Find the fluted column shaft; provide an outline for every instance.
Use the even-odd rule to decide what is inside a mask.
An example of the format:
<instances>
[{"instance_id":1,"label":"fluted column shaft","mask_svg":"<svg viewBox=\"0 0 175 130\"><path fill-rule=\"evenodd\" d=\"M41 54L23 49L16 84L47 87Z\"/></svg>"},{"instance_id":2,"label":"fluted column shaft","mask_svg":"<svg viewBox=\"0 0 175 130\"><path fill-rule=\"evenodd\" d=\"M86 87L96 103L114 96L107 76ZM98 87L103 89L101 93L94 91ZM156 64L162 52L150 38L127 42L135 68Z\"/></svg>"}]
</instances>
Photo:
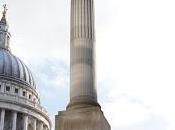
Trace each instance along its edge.
<instances>
[{"instance_id":1,"label":"fluted column shaft","mask_svg":"<svg viewBox=\"0 0 175 130\"><path fill-rule=\"evenodd\" d=\"M1 85L1 92L3 93L4 92L4 88L5 84L3 82Z\"/></svg>"},{"instance_id":2,"label":"fluted column shaft","mask_svg":"<svg viewBox=\"0 0 175 130\"><path fill-rule=\"evenodd\" d=\"M3 130L4 128L4 123L5 113L5 109L3 109L2 108L1 113L0 126L0 130Z\"/></svg>"},{"instance_id":3,"label":"fluted column shaft","mask_svg":"<svg viewBox=\"0 0 175 130\"><path fill-rule=\"evenodd\" d=\"M28 130L28 116L26 115L24 115L23 120L23 130Z\"/></svg>"},{"instance_id":4,"label":"fluted column shaft","mask_svg":"<svg viewBox=\"0 0 175 130\"><path fill-rule=\"evenodd\" d=\"M37 130L44 130L44 126L42 122L40 122L39 125L39 129Z\"/></svg>"},{"instance_id":5,"label":"fluted column shaft","mask_svg":"<svg viewBox=\"0 0 175 130\"><path fill-rule=\"evenodd\" d=\"M38 130L36 129L37 125L37 121L38 120L34 119L33 124L33 130Z\"/></svg>"},{"instance_id":6,"label":"fluted column shaft","mask_svg":"<svg viewBox=\"0 0 175 130\"><path fill-rule=\"evenodd\" d=\"M95 39L94 28L94 13L93 0L72 0L71 3L71 30L70 57L70 85L71 83L70 92L70 98L71 102L97 102L97 95L95 81L95 64L94 60L95 55L94 46Z\"/></svg>"},{"instance_id":7,"label":"fluted column shaft","mask_svg":"<svg viewBox=\"0 0 175 130\"><path fill-rule=\"evenodd\" d=\"M87 39L94 39L94 9L93 0L71 0L71 39L82 39L80 38Z\"/></svg>"},{"instance_id":8,"label":"fluted column shaft","mask_svg":"<svg viewBox=\"0 0 175 130\"><path fill-rule=\"evenodd\" d=\"M18 112L14 111L12 113L12 130L16 130L17 117L17 113Z\"/></svg>"}]
</instances>

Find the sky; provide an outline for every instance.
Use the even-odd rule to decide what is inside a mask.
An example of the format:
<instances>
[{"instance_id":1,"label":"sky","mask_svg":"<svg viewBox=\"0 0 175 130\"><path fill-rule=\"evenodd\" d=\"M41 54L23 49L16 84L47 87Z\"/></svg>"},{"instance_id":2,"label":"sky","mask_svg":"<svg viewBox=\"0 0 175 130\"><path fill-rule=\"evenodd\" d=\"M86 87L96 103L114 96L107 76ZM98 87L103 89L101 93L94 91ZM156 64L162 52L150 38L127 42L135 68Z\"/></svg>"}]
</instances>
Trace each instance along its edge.
<instances>
[{"instance_id":1,"label":"sky","mask_svg":"<svg viewBox=\"0 0 175 130\"><path fill-rule=\"evenodd\" d=\"M171 130L175 129L175 56L175 0L94 0L95 4L96 28L96 70L97 76L98 98L106 117L111 125L111 130ZM47 109L54 126L54 116L59 111L64 110L69 100L69 50L70 0L12 0L1 0L0 5L8 4L8 21L10 26L11 38L11 46L12 52L26 63L33 73L37 86L37 90L40 96L42 105Z\"/></svg>"}]
</instances>

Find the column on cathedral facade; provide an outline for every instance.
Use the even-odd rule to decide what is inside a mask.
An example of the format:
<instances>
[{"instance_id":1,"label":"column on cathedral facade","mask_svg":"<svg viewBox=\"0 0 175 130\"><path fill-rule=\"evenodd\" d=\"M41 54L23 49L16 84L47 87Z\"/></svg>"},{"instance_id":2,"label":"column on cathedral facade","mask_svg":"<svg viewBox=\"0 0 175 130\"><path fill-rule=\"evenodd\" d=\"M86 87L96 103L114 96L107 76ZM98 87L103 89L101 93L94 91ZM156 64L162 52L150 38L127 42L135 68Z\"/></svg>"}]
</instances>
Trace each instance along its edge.
<instances>
[{"instance_id":1,"label":"column on cathedral facade","mask_svg":"<svg viewBox=\"0 0 175 130\"><path fill-rule=\"evenodd\" d=\"M17 113L18 112L14 111L12 113L12 130L16 130L17 117Z\"/></svg>"},{"instance_id":2,"label":"column on cathedral facade","mask_svg":"<svg viewBox=\"0 0 175 130\"><path fill-rule=\"evenodd\" d=\"M24 115L23 120L23 128L24 130L28 130L28 116L26 115Z\"/></svg>"},{"instance_id":3,"label":"column on cathedral facade","mask_svg":"<svg viewBox=\"0 0 175 130\"><path fill-rule=\"evenodd\" d=\"M44 126L43 122L39 122L38 126L38 130L44 130Z\"/></svg>"},{"instance_id":4,"label":"column on cathedral facade","mask_svg":"<svg viewBox=\"0 0 175 130\"><path fill-rule=\"evenodd\" d=\"M35 118L33 121L33 130L38 130L36 129L37 121Z\"/></svg>"},{"instance_id":5,"label":"column on cathedral facade","mask_svg":"<svg viewBox=\"0 0 175 130\"><path fill-rule=\"evenodd\" d=\"M1 113L0 122L0 130L3 130L4 126L4 122L5 114L5 109L1 109Z\"/></svg>"}]
</instances>

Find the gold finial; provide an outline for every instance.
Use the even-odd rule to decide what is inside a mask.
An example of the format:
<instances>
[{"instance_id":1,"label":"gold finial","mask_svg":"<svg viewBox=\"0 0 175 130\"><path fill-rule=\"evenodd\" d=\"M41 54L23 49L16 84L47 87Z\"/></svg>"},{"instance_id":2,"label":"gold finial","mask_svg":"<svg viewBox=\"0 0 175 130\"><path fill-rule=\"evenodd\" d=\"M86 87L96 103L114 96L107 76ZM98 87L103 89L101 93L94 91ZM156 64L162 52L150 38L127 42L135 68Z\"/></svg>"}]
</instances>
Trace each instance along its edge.
<instances>
[{"instance_id":1,"label":"gold finial","mask_svg":"<svg viewBox=\"0 0 175 130\"><path fill-rule=\"evenodd\" d=\"M5 16L8 9L7 10L7 5L5 3L3 6L4 10L3 11L3 16Z\"/></svg>"}]
</instances>

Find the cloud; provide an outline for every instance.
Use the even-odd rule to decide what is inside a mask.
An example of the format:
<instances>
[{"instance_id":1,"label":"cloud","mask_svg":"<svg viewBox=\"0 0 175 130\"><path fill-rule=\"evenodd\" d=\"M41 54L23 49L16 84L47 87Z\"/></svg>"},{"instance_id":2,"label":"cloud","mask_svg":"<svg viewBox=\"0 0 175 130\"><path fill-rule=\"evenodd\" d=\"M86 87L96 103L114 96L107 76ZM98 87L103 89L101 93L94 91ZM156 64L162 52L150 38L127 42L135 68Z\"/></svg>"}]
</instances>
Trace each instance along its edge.
<instances>
[{"instance_id":1,"label":"cloud","mask_svg":"<svg viewBox=\"0 0 175 130\"><path fill-rule=\"evenodd\" d=\"M125 93L116 93L116 94L115 98L110 96L109 94L108 101L103 100L101 103L103 110L104 111L107 119L111 125L111 129L116 130L114 129L123 130L165 130L174 129L174 127L173 122L170 121L158 112L155 112L151 106L147 106L144 102L144 100L140 100L139 98L128 95Z\"/></svg>"},{"instance_id":2,"label":"cloud","mask_svg":"<svg viewBox=\"0 0 175 130\"><path fill-rule=\"evenodd\" d=\"M54 115L56 115L58 110L63 110L65 109L67 104L68 104L69 98L69 75L69 69L66 63L63 61L59 59L51 58L44 58L37 61L33 60L35 61L29 62L33 64L29 64L29 65L34 73L33 72L34 76L37 86L37 90L40 96L42 106L46 107L50 115L51 121L52 119L53 129L54 127Z\"/></svg>"},{"instance_id":3,"label":"cloud","mask_svg":"<svg viewBox=\"0 0 175 130\"><path fill-rule=\"evenodd\" d=\"M37 72L35 73L36 79L37 79L42 83L46 85L44 86L50 86L51 88L49 89L58 89L56 88L67 86L68 82L68 70L69 70L67 65L64 62L57 59L51 58L47 59L43 59L43 60L39 62L35 62L35 65L32 65L33 71Z\"/></svg>"},{"instance_id":4,"label":"cloud","mask_svg":"<svg viewBox=\"0 0 175 130\"><path fill-rule=\"evenodd\" d=\"M111 0L107 2L102 0L96 2L97 8L95 8L100 10L96 12L97 16L96 23L97 33L97 71L99 90L103 89L107 92L101 92L102 96L106 100L103 100L106 104L107 109L104 108L105 113L115 113L110 115L107 114L113 129L118 128L116 124L120 125L123 124L119 129L125 128L126 124L128 129L137 128L134 126L135 122L138 126L150 118L150 113L154 114L164 122L166 122L166 127L162 127L167 130L174 129L175 113L174 108L175 104L173 100L175 97L173 93L175 91L174 87L175 71L174 67L175 63L174 58L175 54L173 50L175 49L174 40L174 33L173 29L175 29L173 22L175 22L175 18L172 17L175 10L172 5L175 5L175 1L169 0L167 2L155 0L141 1L136 0L132 1L126 0L121 0L117 1ZM160 130L158 123L154 122L151 124L141 125L147 129L155 128L153 130ZM143 103L145 105L140 105L136 103L132 103L125 99L127 97ZM125 116L124 112L129 116L125 119L122 117ZM106 4L107 10L100 8L103 7L104 9ZM139 112L139 117L135 109ZM104 17L107 18L103 22ZM146 110L148 106L149 111ZM124 99L123 95L126 96Z\"/></svg>"},{"instance_id":5,"label":"cloud","mask_svg":"<svg viewBox=\"0 0 175 130\"><path fill-rule=\"evenodd\" d=\"M136 124L133 124L129 126L119 127L115 129L124 130L156 130L154 129L159 130L164 130L166 129L168 124L165 120L158 116L154 115L153 114L150 118L144 121L140 122Z\"/></svg>"},{"instance_id":6,"label":"cloud","mask_svg":"<svg viewBox=\"0 0 175 130\"><path fill-rule=\"evenodd\" d=\"M105 108L106 110L105 111L109 114L108 117L110 117L109 120L111 124L117 127L121 127L130 126L130 125L138 123L148 119L150 115L150 110L147 108L143 106L137 102L132 102L127 100L123 98L119 99L114 102L112 102L105 104L106 108Z\"/></svg>"}]
</instances>

